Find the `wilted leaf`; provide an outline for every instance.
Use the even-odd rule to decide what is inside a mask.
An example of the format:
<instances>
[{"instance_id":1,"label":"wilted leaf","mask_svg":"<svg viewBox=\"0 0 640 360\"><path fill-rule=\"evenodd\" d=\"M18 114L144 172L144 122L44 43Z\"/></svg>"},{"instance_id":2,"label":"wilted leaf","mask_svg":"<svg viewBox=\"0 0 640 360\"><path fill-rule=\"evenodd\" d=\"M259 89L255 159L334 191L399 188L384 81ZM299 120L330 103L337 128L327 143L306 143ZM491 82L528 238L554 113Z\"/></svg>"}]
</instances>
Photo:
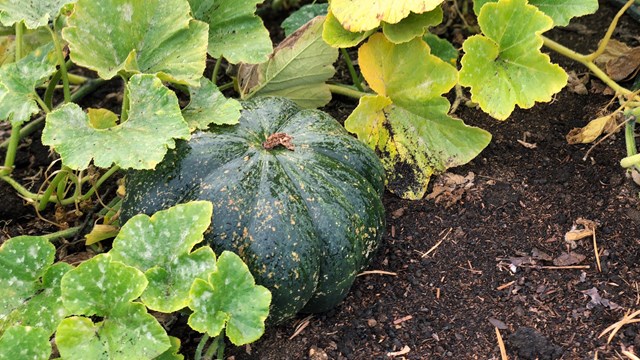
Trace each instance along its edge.
<instances>
[{"instance_id":1,"label":"wilted leaf","mask_svg":"<svg viewBox=\"0 0 640 360\"><path fill-rule=\"evenodd\" d=\"M189 105L182 110L182 114L191 131L198 129L207 129L211 124L222 125L232 125L238 123L240 116L241 105L237 100L226 98L211 81L203 77L200 80L200 86L196 88L191 86L189 89L191 99Z\"/></svg>"},{"instance_id":2,"label":"wilted leaf","mask_svg":"<svg viewBox=\"0 0 640 360\"><path fill-rule=\"evenodd\" d=\"M34 114L38 113L40 109L34 99L36 86L40 84L55 72L56 68L48 55L53 46L44 46L36 50L18 62L5 65L0 68L0 119L7 119L15 126L23 123L28 120Z\"/></svg>"},{"instance_id":3,"label":"wilted leaf","mask_svg":"<svg viewBox=\"0 0 640 360\"><path fill-rule=\"evenodd\" d=\"M609 307L612 310L619 309L620 307L619 305L607 299L601 297L597 288L593 287L591 289L585 290L580 292L590 297L590 302L586 305L587 309L591 309L598 305L601 305L605 307Z\"/></svg>"},{"instance_id":4,"label":"wilted leaf","mask_svg":"<svg viewBox=\"0 0 640 360\"><path fill-rule=\"evenodd\" d=\"M327 104L331 98L331 93L325 82L333 76L335 72L332 64L337 60L338 50L331 47L322 40L321 32L324 18L317 17L287 38L277 47L269 60L265 63L257 65L242 65L239 70L238 79L241 95L244 100L254 96L280 96L289 98L304 108L316 108Z\"/></svg>"},{"instance_id":5,"label":"wilted leaf","mask_svg":"<svg viewBox=\"0 0 640 360\"><path fill-rule=\"evenodd\" d=\"M105 129L94 128L88 115L77 105L73 103L67 104L47 115L46 122L42 137L43 144L53 147L61 156L65 165L76 170L86 169L93 158L95 166L107 168L113 163L123 168L144 169L153 169L163 158L168 148L174 148L176 139L189 139L189 129L181 114L177 98L174 93L165 87L159 79L152 75L134 75L128 83L130 107L128 121Z\"/></svg>"},{"instance_id":6,"label":"wilted leaf","mask_svg":"<svg viewBox=\"0 0 640 360\"><path fill-rule=\"evenodd\" d=\"M437 25L442 22L443 16L443 11L441 7L437 7L430 11L419 14L412 13L410 14L399 22L394 24L383 22L382 25L383 32L389 41L398 44L406 42L424 34L428 27Z\"/></svg>"},{"instance_id":7,"label":"wilted leaf","mask_svg":"<svg viewBox=\"0 0 640 360\"><path fill-rule=\"evenodd\" d=\"M318 16L323 16L327 15L328 11L328 3L319 3L317 4L308 4L304 5L294 12L282 22L281 26L285 32L285 36L288 36L294 32L308 22L314 18Z\"/></svg>"},{"instance_id":8,"label":"wilted leaf","mask_svg":"<svg viewBox=\"0 0 640 360\"><path fill-rule=\"evenodd\" d=\"M193 311L188 321L189 325L196 331L205 332L213 337L219 335L220 331L226 326L226 334L234 345L240 345L256 341L264 332L264 322L268 314L271 300L271 293L263 286L255 285L254 279L246 265L236 254L226 251L219 256L216 270L209 277L208 281L197 279L192 286L190 293L191 302L189 306Z\"/></svg>"},{"instance_id":9,"label":"wilted leaf","mask_svg":"<svg viewBox=\"0 0 640 360\"><path fill-rule=\"evenodd\" d=\"M527 0L508 0L495 3L489 3L483 6L478 19L479 25L485 35L476 35L469 38L462 44L465 54L461 61L460 84L471 87L472 100L480 105L481 109L500 121L509 117L516 105L526 109L531 107L538 101L550 101L553 94L561 90L567 84L567 76L560 66L550 63L549 56L540 52L543 41L540 34L550 29L553 24L552 20L534 7L527 4Z\"/></svg>"},{"instance_id":10,"label":"wilted leaf","mask_svg":"<svg viewBox=\"0 0 640 360\"><path fill-rule=\"evenodd\" d=\"M208 229L212 214L212 203L205 201L194 201L189 203L177 205L167 210L157 212L152 217L142 214L133 217L123 225L113 244L110 254L115 261L119 261L143 271L150 283L141 297L143 303L151 309L167 313L177 311L188 305L190 288L196 278L205 279L215 268L215 256L210 247L202 247L192 252L193 247L203 240L203 233Z\"/></svg>"},{"instance_id":11,"label":"wilted leaf","mask_svg":"<svg viewBox=\"0 0 640 360\"><path fill-rule=\"evenodd\" d=\"M110 79L120 72L129 77L137 73L155 74L164 81L197 86L205 68L208 27L205 23L191 19L189 5L186 0L151 0L124 2L120 0L77 0L74 11L68 20L69 26L63 29L62 36L69 44L71 59L77 64L96 71L101 78Z\"/></svg>"},{"instance_id":12,"label":"wilted leaf","mask_svg":"<svg viewBox=\"0 0 640 360\"><path fill-rule=\"evenodd\" d=\"M605 52L597 58L595 59L595 63L602 68L604 68L606 72L613 80L618 81L626 80L633 75L637 74L640 67L640 46L632 48L626 44L617 40L611 39L605 48Z\"/></svg>"},{"instance_id":13,"label":"wilted leaf","mask_svg":"<svg viewBox=\"0 0 640 360\"><path fill-rule=\"evenodd\" d=\"M569 144L590 143L596 140L600 135L612 133L621 129L617 126L621 116L620 112L608 115L590 121L584 128L574 128L566 135L566 139Z\"/></svg>"},{"instance_id":14,"label":"wilted leaf","mask_svg":"<svg viewBox=\"0 0 640 360\"><path fill-rule=\"evenodd\" d=\"M48 25L49 21L54 20L64 5L75 2L75 0L4 0L0 2L0 21L3 25L10 26L17 22L24 21L25 26L29 29L34 29L43 26Z\"/></svg>"},{"instance_id":15,"label":"wilted leaf","mask_svg":"<svg viewBox=\"0 0 640 360\"><path fill-rule=\"evenodd\" d=\"M598 8L598 0L529 0L529 4L536 6L547 15L552 18L556 26L566 26L572 18L595 13ZM479 14L483 5L488 2L494 2L498 0L474 0L474 10L476 14Z\"/></svg>"},{"instance_id":16,"label":"wilted leaf","mask_svg":"<svg viewBox=\"0 0 640 360\"><path fill-rule=\"evenodd\" d=\"M563 252L562 254L553 260L553 264L556 266L568 266L575 265L580 263L586 259L586 256L583 255L575 252L565 253Z\"/></svg>"},{"instance_id":17,"label":"wilted leaf","mask_svg":"<svg viewBox=\"0 0 640 360\"><path fill-rule=\"evenodd\" d=\"M195 18L209 24L208 53L213 57L218 58L222 56L232 63L244 62L249 63L260 63L266 61L272 50L272 45L268 31L264 26L261 19L255 14L256 6L265 0L219 0L215 1L205 0L188 0Z\"/></svg>"},{"instance_id":18,"label":"wilted leaf","mask_svg":"<svg viewBox=\"0 0 640 360\"><path fill-rule=\"evenodd\" d=\"M444 1L442 0L340 0L332 0L330 4L330 9L344 28L350 31L355 32L371 30L379 26L382 21L391 24L397 23L408 16L412 12L418 14L433 10Z\"/></svg>"},{"instance_id":19,"label":"wilted leaf","mask_svg":"<svg viewBox=\"0 0 640 360\"><path fill-rule=\"evenodd\" d=\"M50 358L51 352L51 345L49 341L50 334L46 331L42 329L34 327L17 325L10 328L0 337L0 360L16 360L20 359L39 360L46 360Z\"/></svg>"},{"instance_id":20,"label":"wilted leaf","mask_svg":"<svg viewBox=\"0 0 640 360\"><path fill-rule=\"evenodd\" d=\"M375 34L359 50L359 63L363 74L369 85L379 95L362 97L358 106L345 122L346 129L356 134L359 139L378 151L386 170L389 190L404 198L417 199L424 195L431 175L442 172L448 168L466 163L475 157L490 142L490 135L484 130L467 126L460 120L448 117L449 103L441 95L453 87L457 79L456 69L429 53L429 48L420 38L398 45L391 43L381 34Z\"/></svg>"}]
</instances>

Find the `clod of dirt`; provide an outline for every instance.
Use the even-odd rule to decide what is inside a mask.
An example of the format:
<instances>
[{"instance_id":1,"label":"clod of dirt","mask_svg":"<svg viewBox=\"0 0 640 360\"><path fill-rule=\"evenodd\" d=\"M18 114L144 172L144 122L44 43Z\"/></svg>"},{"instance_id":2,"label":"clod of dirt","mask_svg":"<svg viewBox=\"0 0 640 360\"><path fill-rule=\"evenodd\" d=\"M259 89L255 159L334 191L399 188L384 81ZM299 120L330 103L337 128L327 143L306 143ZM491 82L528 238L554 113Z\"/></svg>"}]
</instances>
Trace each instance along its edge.
<instances>
[{"instance_id":1,"label":"clod of dirt","mask_svg":"<svg viewBox=\"0 0 640 360\"><path fill-rule=\"evenodd\" d=\"M537 359L542 360L552 360L560 358L564 352L562 348L554 344L534 329L529 327L520 327L514 334L509 337L509 343L507 347L516 351L520 358L526 360L533 360Z\"/></svg>"}]
</instances>

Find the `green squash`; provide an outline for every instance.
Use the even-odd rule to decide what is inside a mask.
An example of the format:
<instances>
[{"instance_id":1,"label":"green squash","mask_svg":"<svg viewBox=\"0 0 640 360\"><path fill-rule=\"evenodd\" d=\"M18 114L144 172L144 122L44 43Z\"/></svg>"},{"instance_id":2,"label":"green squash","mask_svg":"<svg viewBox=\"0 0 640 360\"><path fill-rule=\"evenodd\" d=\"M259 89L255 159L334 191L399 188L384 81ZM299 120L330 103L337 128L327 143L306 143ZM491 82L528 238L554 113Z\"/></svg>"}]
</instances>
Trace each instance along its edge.
<instances>
[{"instance_id":1,"label":"green squash","mask_svg":"<svg viewBox=\"0 0 640 360\"><path fill-rule=\"evenodd\" d=\"M330 309L345 297L357 274L366 266L382 235L385 225L381 197L384 187L384 170L374 152L347 133L337 121L325 113L315 110L302 110L289 100L269 97L245 102L239 125L214 127L211 131L195 133L189 142L180 142L154 171L138 171L127 174L126 194L122 207L124 220L138 213L150 214L193 199L209 200L215 205L211 228L204 237L217 254L224 250L234 251L247 263L258 284L266 286L273 294L269 323L278 323L300 312L321 312Z\"/></svg>"}]
</instances>

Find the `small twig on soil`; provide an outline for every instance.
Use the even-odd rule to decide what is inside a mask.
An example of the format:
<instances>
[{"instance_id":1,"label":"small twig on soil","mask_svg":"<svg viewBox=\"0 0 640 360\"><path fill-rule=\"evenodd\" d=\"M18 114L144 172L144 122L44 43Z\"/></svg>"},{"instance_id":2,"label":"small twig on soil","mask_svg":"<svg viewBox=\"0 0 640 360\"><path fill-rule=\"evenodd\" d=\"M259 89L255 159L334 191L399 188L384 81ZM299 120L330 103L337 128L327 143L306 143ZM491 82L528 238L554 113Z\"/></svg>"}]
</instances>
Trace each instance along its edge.
<instances>
[{"instance_id":1,"label":"small twig on soil","mask_svg":"<svg viewBox=\"0 0 640 360\"><path fill-rule=\"evenodd\" d=\"M394 352L389 352L386 354L388 357L392 357L401 356L406 354L410 352L410 347L405 345L400 351Z\"/></svg>"},{"instance_id":2,"label":"small twig on soil","mask_svg":"<svg viewBox=\"0 0 640 360\"><path fill-rule=\"evenodd\" d=\"M640 360L640 358L630 351L626 350L624 350L620 352L631 360Z\"/></svg>"},{"instance_id":3,"label":"small twig on soil","mask_svg":"<svg viewBox=\"0 0 640 360\"><path fill-rule=\"evenodd\" d=\"M447 232L441 240L440 240L425 253L420 256L423 258L427 256L438 248L441 243L446 239L451 232L453 228L449 228Z\"/></svg>"},{"instance_id":4,"label":"small twig on soil","mask_svg":"<svg viewBox=\"0 0 640 360\"><path fill-rule=\"evenodd\" d=\"M397 319L393 321L393 324L396 325L400 324L404 322L412 319L413 317L410 315L408 315L401 318Z\"/></svg>"},{"instance_id":5,"label":"small twig on soil","mask_svg":"<svg viewBox=\"0 0 640 360\"><path fill-rule=\"evenodd\" d=\"M313 317L313 315L309 315L300 321L296 327L293 334L289 337L289 341L293 339L297 336L310 324L310 321Z\"/></svg>"},{"instance_id":6,"label":"small twig on soil","mask_svg":"<svg viewBox=\"0 0 640 360\"><path fill-rule=\"evenodd\" d=\"M593 230L593 234L592 236L594 249L597 267L599 272L602 272L600 259L598 247L596 239L596 233L594 228Z\"/></svg>"},{"instance_id":7,"label":"small twig on soil","mask_svg":"<svg viewBox=\"0 0 640 360\"><path fill-rule=\"evenodd\" d=\"M498 286L496 289L500 291L505 289L509 287L515 283L515 279L514 281L512 281L508 283Z\"/></svg>"},{"instance_id":8,"label":"small twig on soil","mask_svg":"<svg viewBox=\"0 0 640 360\"><path fill-rule=\"evenodd\" d=\"M376 274L384 275L397 276L397 273L393 272L384 271L380 270L373 270L369 271L364 271L358 274L357 277L362 276Z\"/></svg>"},{"instance_id":9,"label":"small twig on soil","mask_svg":"<svg viewBox=\"0 0 640 360\"><path fill-rule=\"evenodd\" d=\"M603 336L609 332L610 334L607 340L607 343L610 343L618 331L625 325L640 322L640 318L635 318L640 316L640 309L632 314L628 310L622 319L608 327L598 336L599 338Z\"/></svg>"},{"instance_id":10,"label":"small twig on soil","mask_svg":"<svg viewBox=\"0 0 640 360\"><path fill-rule=\"evenodd\" d=\"M525 267L542 269L553 270L575 269L590 269L590 265L581 265L561 266L540 266L530 265L532 266L524 265L520 265L520 267Z\"/></svg>"},{"instance_id":11,"label":"small twig on soil","mask_svg":"<svg viewBox=\"0 0 640 360\"><path fill-rule=\"evenodd\" d=\"M502 337L498 328L496 327L495 326L495 330L499 347L500 348L501 358L503 360L508 360L508 358L506 350Z\"/></svg>"}]
</instances>

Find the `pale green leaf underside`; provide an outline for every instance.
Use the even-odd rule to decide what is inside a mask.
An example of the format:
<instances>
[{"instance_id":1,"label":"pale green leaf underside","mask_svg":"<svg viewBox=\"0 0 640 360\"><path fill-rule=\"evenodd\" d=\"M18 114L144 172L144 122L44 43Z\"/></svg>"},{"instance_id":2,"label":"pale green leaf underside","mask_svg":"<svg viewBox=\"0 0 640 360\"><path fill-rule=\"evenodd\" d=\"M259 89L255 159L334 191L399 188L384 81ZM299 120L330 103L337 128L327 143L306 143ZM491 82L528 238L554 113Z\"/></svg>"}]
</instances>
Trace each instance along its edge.
<instances>
[{"instance_id":1,"label":"pale green leaf underside","mask_svg":"<svg viewBox=\"0 0 640 360\"><path fill-rule=\"evenodd\" d=\"M35 295L36 291L40 289L40 284L39 280L54 261L55 248L46 238L31 236L19 236L6 241L0 248L0 289L4 289L0 298L0 334L5 326L12 324L5 324L5 319L14 311L23 305L23 302Z\"/></svg>"},{"instance_id":2,"label":"pale green leaf underside","mask_svg":"<svg viewBox=\"0 0 640 360\"><path fill-rule=\"evenodd\" d=\"M178 310L188 305L188 295L191 285L196 278L206 279L208 274L215 269L215 256L209 247L203 247L191 253L193 246L203 240L203 234L209 227L213 210L211 202L195 201L185 204L177 205L167 210L157 212L152 217L142 214L135 216L125 223L114 241L113 248L110 253L115 261L119 261L145 272L150 283L142 296L143 302L151 309L168 313Z\"/></svg>"},{"instance_id":3,"label":"pale green leaf underside","mask_svg":"<svg viewBox=\"0 0 640 360\"><path fill-rule=\"evenodd\" d=\"M263 286L255 285L253 277L244 263L236 254L226 251L219 256L216 270L210 276L208 281L197 279L192 286L190 293L192 299L189 307L194 311L187 322L195 330L208 333L212 337L218 335L226 325L226 334L234 345L240 345L256 341L264 332L264 322L267 317L272 294Z\"/></svg>"},{"instance_id":4,"label":"pale green leaf underside","mask_svg":"<svg viewBox=\"0 0 640 360\"><path fill-rule=\"evenodd\" d=\"M529 0L529 4L536 6L543 12L552 18L556 26L566 26L572 18L595 13L598 9L599 5L597 0ZM474 10L476 14L479 14L483 5L489 2L495 2L498 0L474 0Z\"/></svg>"},{"instance_id":5,"label":"pale green leaf underside","mask_svg":"<svg viewBox=\"0 0 640 360\"><path fill-rule=\"evenodd\" d=\"M62 32L64 38L69 44L71 59L77 64L96 71L101 78L110 79L120 72L124 72L128 76L138 73L156 74L163 80L197 87L205 67L208 28L207 24L191 19L189 4L184 0L157 0L135 1L113 0L77 0L74 12L68 21L69 25Z\"/></svg>"},{"instance_id":6,"label":"pale green leaf underside","mask_svg":"<svg viewBox=\"0 0 640 360\"><path fill-rule=\"evenodd\" d=\"M128 83L130 103L129 118L125 123L106 129L96 129L91 126L87 115L80 107L73 103L65 105L48 115L42 137L43 143L54 148L61 156L65 165L77 170L86 169L92 158L96 166L107 168L114 163L122 168L145 169L153 169L163 158L168 148L174 148L176 139L186 139L190 138L188 126L182 116L177 99L174 93L165 87L159 79L152 75L134 75Z\"/></svg>"},{"instance_id":7,"label":"pale green leaf underside","mask_svg":"<svg viewBox=\"0 0 640 360\"><path fill-rule=\"evenodd\" d=\"M241 66L238 76L242 98L246 99L255 96L280 96L289 98L304 108L316 108L327 104L331 98L331 93L325 82L333 76L335 72L332 64L337 60L338 50L330 46L324 42L321 35L324 18L317 17L283 41L274 51L273 55L266 63L250 66Z\"/></svg>"},{"instance_id":8,"label":"pale green leaf underside","mask_svg":"<svg viewBox=\"0 0 640 360\"><path fill-rule=\"evenodd\" d=\"M51 345L49 341L50 335L45 330L37 328L17 325L10 328L0 337L0 360L16 360L20 359L39 360L46 360L50 358L51 352Z\"/></svg>"},{"instance_id":9,"label":"pale green leaf underside","mask_svg":"<svg viewBox=\"0 0 640 360\"><path fill-rule=\"evenodd\" d=\"M406 42L424 34L428 27L438 25L443 20L443 11L441 7L434 8L434 10L419 14L412 13L410 14L399 22L394 24L383 22L382 25L383 32L389 41L398 44Z\"/></svg>"},{"instance_id":10,"label":"pale green leaf underside","mask_svg":"<svg viewBox=\"0 0 640 360\"><path fill-rule=\"evenodd\" d=\"M0 0L0 22L6 26L10 26L16 23L24 20L25 26L30 29L34 29L38 27L46 25L57 16L63 6L69 3L72 3L76 0Z\"/></svg>"},{"instance_id":11,"label":"pale green leaf underside","mask_svg":"<svg viewBox=\"0 0 640 360\"><path fill-rule=\"evenodd\" d=\"M220 125L232 125L238 123L240 116L241 105L237 100L225 97L211 81L203 77L200 81L200 88L190 87L189 90L191 98L189 105L182 110L182 114L191 131L198 129L207 129L211 124Z\"/></svg>"},{"instance_id":12,"label":"pale green leaf underside","mask_svg":"<svg viewBox=\"0 0 640 360\"><path fill-rule=\"evenodd\" d=\"M62 358L71 359L78 358L78 354L82 354L82 359L92 360L113 359L138 359L142 360L153 359L162 354L172 346L165 331L155 318L146 312L144 305L137 303L132 303L122 307L119 311L103 321L95 324L88 318L74 316L63 320L58 327L56 335L56 343Z\"/></svg>"},{"instance_id":13,"label":"pale green leaf underside","mask_svg":"<svg viewBox=\"0 0 640 360\"><path fill-rule=\"evenodd\" d=\"M432 10L443 2L443 0L403 0L399 1L395 0L332 0L330 4L330 9L345 29L355 32L371 30L379 26L382 21L392 24L397 23L408 16L411 12L419 14Z\"/></svg>"},{"instance_id":14,"label":"pale green leaf underside","mask_svg":"<svg viewBox=\"0 0 640 360\"><path fill-rule=\"evenodd\" d=\"M485 36L478 35L468 38L463 45L465 54L461 61L460 84L471 87L472 99L486 112L497 119L504 120L510 115L517 105L522 108L529 108L539 101L550 101L552 95L559 91L567 84L567 74L557 65L551 63L548 55L541 53L542 39L540 34L552 27L552 20L534 7L527 4L525 0L503 0L498 3L485 4L479 16L479 23Z\"/></svg>"},{"instance_id":15,"label":"pale green leaf underside","mask_svg":"<svg viewBox=\"0 0 640 360\"><path fill-rule=\"evenodd\" d=\"M333 14L329 10L324 23L322 36L324 41L333 47L340 48L346 48L355 46L372 34L374 30L358 32L351 32L343 28Z\"/></svg>"},{"instance_id":16,"label":"pale green leaf underside","mask_svg":"<svg viewBox=\"0 0 640 360\"><path fill-rule=\"evenodd\" d=\"M219 0L215 1L205 0L189 0L195 18L209 24L209 34L208 51L211 56L217 58L222 56L230 62L259 63L266 61L272 50L272 45L268 30L264 26L262 20L255 14L256 6L265 0Z\"/></svg>"},{"instance_id":17,"label":"pale green leaf underside","mask_svg":"<svg viewBox=\"0 0 640 360\"><path fill-rule=\"evenodd\" d=\"M148 282L143 273L133 267L112 260L109 254L100 254L81 264L76 268L68 272L62 279L61 285L63 302L65 306L71 313L89 316L95 315L107 317L140 296L146 287Z\"/></svg>"},{"instance_id":18,"label":"pale green leaf underside","mask_svg":"<svg viewBox=\"0 0 640 360\"><path fill-rule=\"evenodd\" d=\"M319 3L317 4L308 4L304 5L297 10L284 20L281 25L285 33L285 36L288 36L294 32L299 28L317 16L323 16L327 15L328 11L328 3Z\"/></svg>"},{"instance_id":19,"label":"pale green leaf underside","mask_svg":"<svg viewBox=\"0 0 640 360\"><path fill-rule=\"evenodd\" d=\"M0 120L9 120L14 126L19 125L25 122L34 114L38 113L40 109L34 99L36 86L53 74L57 69L50 60L48 56L52 46L44 46L37 49L18 62L5 65L0 68Z\"/></svg>"}]
</instances>

